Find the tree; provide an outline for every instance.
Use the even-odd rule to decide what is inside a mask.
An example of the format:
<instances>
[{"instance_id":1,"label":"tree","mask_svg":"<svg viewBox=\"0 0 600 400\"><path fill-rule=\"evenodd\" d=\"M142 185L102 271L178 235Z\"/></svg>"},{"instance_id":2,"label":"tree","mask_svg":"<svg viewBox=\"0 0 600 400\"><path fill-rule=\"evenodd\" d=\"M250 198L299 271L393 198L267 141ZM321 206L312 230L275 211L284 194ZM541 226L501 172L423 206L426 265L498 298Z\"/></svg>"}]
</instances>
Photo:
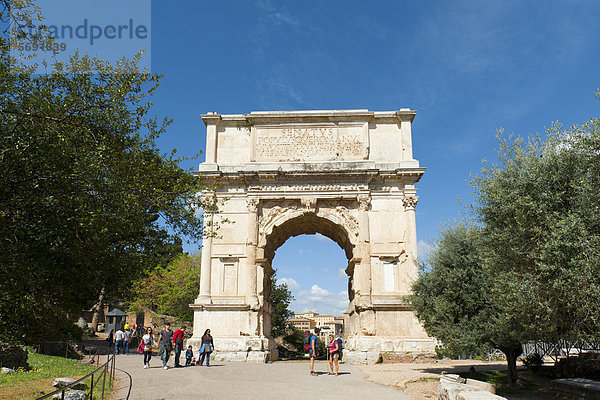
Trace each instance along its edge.
<instances>
[{"instance_id":1,"label":"tree","mask_svg":"<svg viewBox=\"0 0 600 400\"><path fill-rule=\"evenodd\" d=\"M193 312L189 306L198 297L201 258L200 254L193 255L181 254L166 266L160 266L150 272L149 276L136 282L132 290L134 298L130 308L137 310L147 308L159 313L175 316L186 321L193 321Z\"/></svg>"},{"instance_id":2,"label":"tree","mask_svg":"<svg viewBox=\"0 0 600 400\"><path fill-rule=\"evenodd\" d=\"M422 322L427 332L442 341L452 353L481 354L491 347L500 349L506 354L510 381L517 382L516 359L520 354L521 340L520 330L514 328L514 320L510 315L506 315L497 307L494 288L497 284L484 266L481 230L473 224L461 223L443 229L440 238L431 253L426 267L422 266L420 277L414 284L411 299L416 315Z\"/></svg>"},{"instance_id":3,"label":"tree","mask_svg":"<svg viewBox=\"0 0 600 400\"><path fill-rule=\"evenodd\" d=\"M484 167L480 176L474 177L473 184L476 189L476 211L482 223L487 267L494 272L494 278L506 283L506 288L499 291L498 298L504 309L522 322L521 327L531 339L555 342L561 339L574 339L591 336L596 337L600 331L600 306L595 300L600 288L600 186L600 119L594 118L583 124L564 131L558 123L549 129L545 138L535 135L526 140L512 136L499 135L498 164Z\"/></svg>"},{"instance_id":4,"label":"tree","mask_svg":"<svg viewBox=\"0 0 600 400\"><path fill-rule=\"evenodd\" d=\"M289 305L294 299L286 283L282 283L278 284L274 273L271 277L272 290L270 302L272 307L271 314L272 336L275 337L283 336L289 333L289 329L287 320L294 316L293 312L289 309Z\"/></svg>"},{"instance_id":5,"label":"tree","mask_svg":"<svg viewBox=\"0 0 600 400\"><path fill-rule=\"evenodd\" d=\"M503 351L507 357L511 384L516 382L516 359L521 353L521 343L531 340L554 342L563 339L597 338L600 331L600 306L596 300L600 287L600 140L600 118L594 119L565 131L558 123L549 128L545 138L535 134L527 140L499 132L498 165L486 165L472 183L476 190L476 204L473 208L481 228L472 227L468 230L457 227L444 232L430 262L432 269L423 273L414 286L413 304L427 331L452 347L469 350L486 343ZM480 278L473 280L473 270ZM468 305L475 305L475 313Z\"/></svg>"},{"instance_id":6,"label":"tree","mask_svg":"<svg viewBox=\"0 0 600 400\"><path fill-rule=\"evenodd\" d=\"M179 167L175 152L162 156L156 145L156 138L167 130L170 120L151 116L151 96L158 87L161 77L137 69L138 56L131 61L123 60L113 66L101 60L75 56L67 63L56 63L47 75L34 74L33 69L19 64L10 54L8 41L1 36L0 41L0 236L0 339L28 343L57 338L69 321L94 303L103 288L107 298L114 298L128 291L132 283L147 270L167 263L181 251L181 234L196 240L202 236L203 226L197 212L201 207L210 212L215 210L212 200L198 195L205 189L200 181ZM33 2L1 2L0 20L21 18L26 28L28 8ZM24 29L23 40L33 40Z\"/></svg>"}]
</instances>

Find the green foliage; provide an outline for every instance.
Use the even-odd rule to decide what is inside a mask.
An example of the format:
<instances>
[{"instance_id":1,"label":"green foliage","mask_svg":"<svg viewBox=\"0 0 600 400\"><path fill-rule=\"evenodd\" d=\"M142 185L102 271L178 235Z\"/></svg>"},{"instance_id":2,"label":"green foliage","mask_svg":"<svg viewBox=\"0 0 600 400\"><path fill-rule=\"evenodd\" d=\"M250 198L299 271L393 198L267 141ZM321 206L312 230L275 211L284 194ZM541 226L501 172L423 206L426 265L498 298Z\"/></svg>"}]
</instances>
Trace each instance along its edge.
<instances>
[{"instance_id":1,"label":"green foliage","mask_svg":"<svg viewBox=\"0 0 600 400\"><path fill-rule=\"evenodd\" d=\"M538 353L533 353L525 357L523 361L523 364L533 372L537 372L543 365L544 361L542 356Z\"/></svg>"},{"instance_id":2,"label":"green foliage","mask_svg":"<svg viewBox=\"0 0 600 400\"><path fill-rule=\"evenodd\" d=\"M478 354L483 351L490 340L487 322L495 313L488 295L489 284L488 275L484 272L482 255L479 248L480 232L476 226L461 223L454 226L448 226L441 233L441 238L430 254L428 271L423 264L420 277L413 286L413 294L410 299L416 314L429 334L443 341L449 355L457 355L463 353Z\"/></svg>"},{"instance_id":3,"label":"green foliage","mask_svg":"<svg viewBox=\"0 0 600 400\"><path fill-rule=\"evenodd\" d=\"M487 268L495 274L493 278L507 285L497 290L497 298L500 306L515 319L519 320L523 334L532 339L549 341L593 335L600 331L600 305L594 300L600 290L600 188L600 119L594 118L584 124L565 130L557 124L547 131L547 137L543 139L537 135L525 140L511 136L499 136L500 145L498 151L499 165L486 166L472 182L477 190L477 211L483 223L483 234Z\"/></svg>"},{"instance_id":4,"label":"green foliage","mask_svg":"<svg viewBox=\"0 0 600 400\"><path fill-rule=\"evenodd\" d=\"M136 282L133 288L134 301L130 307L135 310L147 308L159 313L174 316L186 321L193 321L193 313L189 305L193 303L199 292L199 283L201 254L192 255L181 254L166 266L160 266L153 270L147 277Z\"/></svg>"},{"instance_id":5,"label":"green foliage","mask_svg":"<svg viewBox=\"0 0 600 400\"><path fill-rule=\"evenodd\" d=\"M288 326L287 320L291 318L295 314L289 309L289 305L294 299L286 283L277 284L275 273L271 277L272 292L270 300L272 308L271 313L272 335L274 337L278 337L286 335L290 329Z\"/></svg>"},{"instance_id":6,"label":"green foliage","mask_svg":"<svg viewBox=\"0 0 600 400\"><path fill-rule=\"evenodd\" d=\"M2 340L26 343L54 339L67 333L62 328L70 316L74 317L94 303L101 288L105 287L107 297L116 298L129 291L132 283L147 270L167 263L181 251L181 240L175 235L186 235L194 239L201 237L203 228L197 209L215 210L211 200L196 195L204 189L199 180L180 168L174 152L168 156L160 155L155 141L168 127L170 120L152 115L150 97L159 86L160 77L137 69L138 57L111 65L101 60L75 56L67 63L55 64L46 75L34 74L11 58L6 39L0 38L0 148L0 293L0 336ZM33 2L26 0L0 10L1 21L19 18L15 13L20 10L26 13Z\"/></svg>"},{"instance_id":7,"label":"green foliage","mask_svg":"<svg viewBox=\"0 0 600 400\"><path fill-rule=\"evenodd\" d=\"M473 178L477 202L474 208L481 227L460 225L446 229L433 252L429 267L414 285L413 305L426 330L443 341L451 351L475 351L478 347L488 344L506 353L511 383L516 383L516 359L521 353L521 343L530 340L555 342L561 339L597 337L600 330L600 306L596 300L600 289L600 161L600 119L594 119L565 131L558 123L549 129L545 138L535 135L526 140L499 132L498 165L485 165L480 175Z\"/></svg>"},{"instance_id":8,"label":"green foliage","mask_svg":"<svg viewBox=\"0 0 600 400\"><path fill-rule=\"evenodd\" d=\"M292 346L299 352L303 352L304 340L304 331L301 330L295 327L291 326L286 332L283 338L284 342Z\"/></svg>"}]
</instances>

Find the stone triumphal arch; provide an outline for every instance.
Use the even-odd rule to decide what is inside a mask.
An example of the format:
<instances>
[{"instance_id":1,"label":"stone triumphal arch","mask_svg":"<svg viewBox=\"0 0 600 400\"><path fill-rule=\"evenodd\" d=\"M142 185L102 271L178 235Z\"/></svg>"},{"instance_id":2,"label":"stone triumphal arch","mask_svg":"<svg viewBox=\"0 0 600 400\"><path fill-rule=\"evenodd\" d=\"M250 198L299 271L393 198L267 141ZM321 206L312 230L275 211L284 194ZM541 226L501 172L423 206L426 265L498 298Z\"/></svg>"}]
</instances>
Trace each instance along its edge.
<instances>
[{"instance_id":1,"label":"stone triumphal arch","mask_svg":"<svg viewBox=\"0 0 600 400\"><path fill-rule=\"evenodd\" d=\"M218 214L204 216L209 222L232 221L221 226L216 237L203 240L200 292L194 305L194 334L189 343L197 347L204 330L210 327L220 359L244 361L265 361L277 357L270 324L270 277L273 272L271 265L276 249L293 235L320 233L334 240L345 252L347 260L349 308L345 316L345 358L351 362L374 362L382 352L432 352L435 344L418 323L406 300L411 284L417 278L415 208L418 199L414 185L425 171L412 156L411 124L416 113L408 108L390 112L373 112L365 110L274 112L256 112L240 115L207 114L202 116L207 128L206 161L200 165L198 173L205 182L218 184L215 195L223 200Z\"/></svg>"}]
</instances>

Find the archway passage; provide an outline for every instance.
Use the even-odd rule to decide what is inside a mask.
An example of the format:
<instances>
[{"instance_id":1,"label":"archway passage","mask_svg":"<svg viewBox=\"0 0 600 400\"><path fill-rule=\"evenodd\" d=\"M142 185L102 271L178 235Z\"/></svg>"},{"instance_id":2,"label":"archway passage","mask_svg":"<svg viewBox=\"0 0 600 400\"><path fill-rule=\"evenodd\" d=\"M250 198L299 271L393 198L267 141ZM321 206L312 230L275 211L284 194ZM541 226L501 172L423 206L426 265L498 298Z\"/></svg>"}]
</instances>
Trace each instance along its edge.
<instances>
[{"instance_id":1,"label":"archway passage","mask_svg":"<svg viewBox=\"0 0 600 400\"><path fill-rule=\"evenodd\" d=\"M290 237L318 232L334 241L344 250L348 263L345 272L350 277L349 304L345 330L347 362L375 362L382 352L433 352L435 342L425 334L405 300L418 273L415 210L417 200L415 184L425 171L412 156L411 124L416 112L406 109L388 112L371 112L367 110L268 112L233 115L208 114L202 117L207 127L206 159L197 174L207 184L214 184L214 195L222 201L219 213L207 216L207 223L232 222L221 226L216 237L203 240L200 291L194 305L194 334L188 343L198 347L204 329L210 328L217 343L217 359L240 361L265 361L276 356L270 326L270 308L269 304L271 265L276 250Z\"/></svg>"},{"instance_id":2,"label":"archway passage","mask_svg":"<svg viewBox=\"0 0 600 400\"><path fill-rule=\"evenodd\" d=\"M282 290L275 296L275 286L270 301L273 308L272 315L272 335L275 339L290 332L290 325L304 331L316 327L321 327L321 336L326 337L330 333L340 337L343 333L343 318L349 307L348 284L348 277L345 272L348 262L344 253L338 244L326 237L318 233L314 235L306 234L291 237L278 249L272 262L272 266L275 271L273 278L273 284L279 286L284 283L293 297L288 307L292 314L283 315L281 302L286 293ZM301 351L301 345L296 344L296 349ZM315 319L313 313L318 314Z\"/></svg>"},{"instance_id":3,"label":"archway passage","mask_svg":"<svg viewBox=\"0 0 600 400\"><path fill-rule=\"evenodd\" d=\"M318 233L327 241L332 240L342 251L346 259L331 272L332 278L322 280L324 272L312 270L312 282L303 279L304 284L309 286L304 288L301 296L314 299L310 310L323 314L322 310L317 310L319 305L333 313L332 304L327 304L322 296L326 296L329 301L339 301L334 294L319 286L325 282L338 279L337 272L342 266L341 271L346 271L348 263L352 259L355 246L351 241L347 229L324 216L318 216L317 214L329 215L322 210L315 210L315 212L304 212L300 215L291 214L289 219L285 220L279 225L273 226L270 234L266 235L264 253L270 265L277 269L277 265L272 265L275 251L292 237L308 234L313 235ZM352 276L345 278L344 292L345 306L342 311L335 307L337 312L335 316L343 319L343 313L348 310L348 304L353 297ZM271 289L264 292L264 303L270 303ZM268 287L270 276L266 274L263 286ZM334 333L340 333L344 330L342 322L338 329L334 329ZM265 320L274 319L273 315L265 313ZM317 320L317 326L321 327L321 322L322 317ZM271 334L276 334L282 329L275 329ZM334 315L331 315L331 322L333 326ZM309 308L309 304L304 304L305 308ZM307 309L294 311L310 311ZM275 318L280 323L279 318Z\"/></svg>"}]
</instances>

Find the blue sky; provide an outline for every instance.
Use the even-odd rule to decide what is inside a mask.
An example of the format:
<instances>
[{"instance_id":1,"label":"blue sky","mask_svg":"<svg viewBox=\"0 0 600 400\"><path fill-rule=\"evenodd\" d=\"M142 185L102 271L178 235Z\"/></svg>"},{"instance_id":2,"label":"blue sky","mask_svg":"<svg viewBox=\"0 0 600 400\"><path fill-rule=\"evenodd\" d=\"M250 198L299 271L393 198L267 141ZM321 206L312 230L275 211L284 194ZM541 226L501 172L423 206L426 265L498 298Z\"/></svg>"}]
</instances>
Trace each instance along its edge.
<instances>
[{"instance_id":1,"label":"blue sky","mask_svg":"<svg viewBox=\"0 0 600 400\"><path fill-rule=\"evenodd\" d=\"M599 1L329 1L167 1L151 2L151 70L165 75L155 99L155 113L174 117L174 123L158 144L166 153L175 147L188 156L204 149L205 129L200 115L207 112L244 113L259 110L340 109L396 110L405 107L418 110L413 126L414 155L427 170L418 186L417 227L420 250L424 253L444 222L464 216L465 209L457 200L470 203L469 174L479 172L482 159L494 160L495 133L499 127L522 134L543 130L555 120L567 126L598 115L599 104L592 94L600 85ZM346 260L337 245L323 237L303 236L291 239L278 250L274 262L279 278L285 278L293 289L296 311L313 308L322 313L341 312L347 283L338 277L339 268L345 268ZM197 168L198 160L184 163L185 168Z\"/></svg>"}]
</instances>

